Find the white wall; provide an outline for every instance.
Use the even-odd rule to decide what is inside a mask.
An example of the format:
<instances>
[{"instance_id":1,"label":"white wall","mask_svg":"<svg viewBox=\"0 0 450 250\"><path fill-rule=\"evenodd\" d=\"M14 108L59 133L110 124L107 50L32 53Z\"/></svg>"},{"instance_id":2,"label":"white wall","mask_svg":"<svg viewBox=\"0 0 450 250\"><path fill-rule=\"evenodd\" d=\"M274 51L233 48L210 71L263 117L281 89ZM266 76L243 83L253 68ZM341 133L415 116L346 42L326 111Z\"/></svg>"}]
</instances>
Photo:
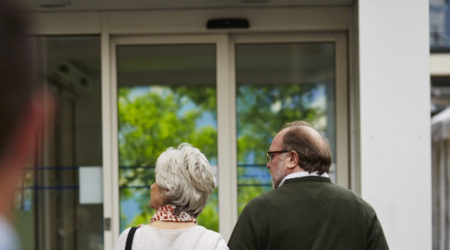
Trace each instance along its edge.
<instances>
[{"instance_id":1,"label":"white wall","mask_svg":"<svg viewBox=\"0 0 450 250\"><path fill-rule=\"evenodd\" d=\"M361 194L377 211L391 249L413 249L422 250L431 249L431 184L430 127L429 48L428 18L429 4L427 0L381 0L373 1L363 0L358 2L359 28L359 50L360 114L361 176Z\"/></svg>"}]
</instances>

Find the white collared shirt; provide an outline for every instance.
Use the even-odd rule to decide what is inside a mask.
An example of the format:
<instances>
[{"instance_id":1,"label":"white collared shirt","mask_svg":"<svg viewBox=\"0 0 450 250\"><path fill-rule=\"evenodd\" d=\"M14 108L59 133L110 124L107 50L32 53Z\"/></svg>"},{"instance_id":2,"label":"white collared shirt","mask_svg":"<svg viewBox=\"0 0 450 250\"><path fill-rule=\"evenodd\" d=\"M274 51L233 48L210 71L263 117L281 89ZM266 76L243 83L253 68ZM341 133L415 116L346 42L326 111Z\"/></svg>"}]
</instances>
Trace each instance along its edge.
<instances>
[{"instance_id":1,"label":"white collared shirt","mask_svg":"<svg viewBox=\"0 0 450 250\"><path fill-rule=\"evenodd\" d=\"M312 172L310 173L307 171L300 171L302 172L298 172L292 173L283 178L278 187L282 186L287 179L299 178L302 177L315 176L319 176L318 174L317 171ZM326 173L323 173L320 177L330 178L328 177L330 176Z\"/></svg>"},{"instance_id":2,"label":"white collared shirt","mask_svg":"<svg viewBox=\"0 0 450 250\"><path fill-rule=\"evenodd\" d=\"M0 216L0 249L3 250L14 250L19 249L19 243L16 235L11 225L4 218Z\"/></svg>"}]
</instances>

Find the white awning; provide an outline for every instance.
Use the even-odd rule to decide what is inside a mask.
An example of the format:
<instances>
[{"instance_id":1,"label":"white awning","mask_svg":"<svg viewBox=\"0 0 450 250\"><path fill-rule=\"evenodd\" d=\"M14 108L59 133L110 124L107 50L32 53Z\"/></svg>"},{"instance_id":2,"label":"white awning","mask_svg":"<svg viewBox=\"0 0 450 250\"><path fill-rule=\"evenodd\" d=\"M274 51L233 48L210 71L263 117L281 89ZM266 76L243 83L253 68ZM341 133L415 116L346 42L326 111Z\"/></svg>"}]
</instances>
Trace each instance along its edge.
<instances>
[{"instance_id":1,"label":"white awning","mask_svg":"<svg viewBox=\"0 0 450 250\"><path fill-rule=\"evenodd\" d=\"M433 117L432 117L431 121L432 141L439 141L446 140L450 139L450 107L449 107L442 111L438 114Z\"/></svg>"}]
</instances>

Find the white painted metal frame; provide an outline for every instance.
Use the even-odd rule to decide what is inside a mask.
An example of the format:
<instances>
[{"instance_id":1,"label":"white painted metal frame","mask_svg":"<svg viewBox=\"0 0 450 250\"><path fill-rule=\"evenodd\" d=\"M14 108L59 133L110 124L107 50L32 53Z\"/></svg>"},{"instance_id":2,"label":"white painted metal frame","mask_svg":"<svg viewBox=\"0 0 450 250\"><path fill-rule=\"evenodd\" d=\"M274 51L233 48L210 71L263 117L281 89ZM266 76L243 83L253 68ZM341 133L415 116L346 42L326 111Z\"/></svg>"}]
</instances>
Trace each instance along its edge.
<instances>
[{"instance_id":1,"label":"white painted metal frame","mask_svg":"<svg viewBox=\"0 0 450 250\"><path fill-rule=\"evenodd\" d=\"M350 170L349 168L350 187L352 191L360 195L361 193L361 170L360 129L360 122L359 83L359 71L358 67L359 63L358 44L358 14L357 7L351 9L351 18L353 21L349 23L348 42L348 48L350 48L348 52L348 63L349 67L348 72L348 84L349 126L349 153L349 162ZM355 5L356 7L359 3L357 1Z\"/></svg>"},{"instance_id":2,"label":"white painted metal frame","mask_svg":"<svg viewBox=\"0 0 450 250\"><path fill-rule=\"evenodd\" d=\"M119 198L118 175L118 148L117 99L116 46L120 44L163 44L212 43L216 44L217 82L218 136L218 167L219 207L219 231L227 241L237 220L237 174L236 161L237 149L236 136L235 55L235 43L301 42L336 42L336 111L337 175L337 183L345 187L349 187L349 167L348 152L349 137L348 133L347 60L346 36L344 32L283 34L276 33L266 34L245 34L229 35L225 34L193 35L134 36L128 36L112 38L108 25L108 15L103 13L101 24L102 95L103 190L104 214L105 221L110 220L110 230L104 230L104 249L112 249L114 242L119 234ZM41 32L45 34L56 34L53 32Z\"/></svg>"},{"instance_id":3,"label":"white painted metal frame","mask_svg":"<svg viewBox=\"0 0 450 250\"><path fill-rule=\"evenodd\" d=\"M218 132L219 154L219 162L222 162L228 169L223 169L224 173L221 172L219 167L219 231L227 241L231 235L234 225L237 220L237 154L236 113L235 90L235 73L234 47L228 36L223 36L223 46L218 47L218 69L221 68L218 72L218 87L217 91L218 107ZM220 142L224 143L221 148ZM223 82L219 82L221 78Z\"/></svg>"},{"instance_id":4,"label":"white painted metal frame","mask_svg":"<svg viewBox=\"0 0 450 250\"><path fill-rule=\"evenodd\" d=\"M106 25L102 25L101 36L101 82L102 88L101 92L102 100L102 144L103 180L103 208L104 228L103 232L104 236L104 249L113 249L113 242L118 233L111 226L111 221L117 213L117 206L112 206L117 202L115 202L113 193L115 188L118 184L117 178L114 178L113 163L118 161L113 159L114 151L113 144L113 130L112 93L110 74L112 65L110 58L111 54L110 45L110 36ZM106 24L106 16L102 15L102 24ZM110 225L105 225L108 219ZM110 230L107 230L106 226L109 226Z\"/></svg>"},{"instance_id":5,"label":"white painted metal frame","mask_svg":"<svg viewBox=\"0 0 450 250\"><path fill-rule=\"evenodd\" d=\"M109 93L110 112L110 142L106 145L111 145L112 173L108 174L112 179L108 190L112 192L109 205L105 198L105 206L112 206L114 213L110 215L105 209L105 218L111 215L111 237L110 242L118 236L119 230L118 149L117 142L118 138L117 123L117 88L116 57L115 53L117 45L158 44L182 44L211 43L216 44L217 82L218 134L218 151L219 223L219 232L228 240L237 219L237 176L236 159L237 155L236 130L236 115L235 56L235 45L239 43L306 42L334 42L336 55L336 139L337 183L349 188L348 132L347 77L347 51L345 33L302 33L300 34L270 34L222 35L218 34L212 35L174 35L152 36L127 36L112 38L110 46L111 59L110 76L111 83L104 91ZM105 245L107 240L105 234Z\"/></svg>"},{"instance_id":6,"label":"white painted metal frame","mask_svg":"<svg viewBox=\"0 0 450 250\"><path fill-rule=\"evenodd\" d=\"M116 48L119 45L139 45L166 44L203 44L207 43L216 45L217 104L218 112L218 185L219 199L218 203L219 211L219 232L226 234L230 234L237 216L236 212L237 204L236 162L235 104L235 93L233 81L234 80L230 73L233 69L232 64L233 56L229 48L230 46L227 35L185 35L145 36L138 36L116 37L111 40L111 72L110 76L111 82L109 89L111 107L109 111L112 118L111 125L111 139L114 143L112 150L113 159L111 171L112 171L112 187L111 187L113 199L110 205L116 213L111 216L113 240L119 235L119 214L118 161L118 148L117 143L118 139L117 108L117 89Z\"/></svg>"},{"instance_id":7,"label":"white painted metal frame","mask_svg":"<svg viewBox=\"0 0 450 250\"><path fill-rule=\"evenodd\" d=\"M274 42L287 41L314 42L331 41L336 42L336 120L337 164L338 168L337 183L349 187L349 162L348 157L349 151L347 77L347 44L345 32L310 33L319 30L347 30L354 20L350 18L350 8L344 7L303 8L246 9L188 10L159 11L71 12L36 12L31 14L38 22L35 33L42 35L101 34L102 96L102 122L104 218L111 221L110 230L104 230L104 249L113 249L113 243L119 234L119 214L117 122L117 90L115 49L118 44L197 43L211 42L217 44L217 96L218 118L218 156L219 174L219 231L227 240L237 219L236 114L234 46L236 42ZM222 17L224 12L228 16L244 16L251 20L251 29L239 31L240 35L232 36L225 34L230 31L209 31L204 28L206 20L213 17ZM111 39L112 35L132 35ZM183 35L173 36L169 34L199 34L203 35ZM148 37L156 33L168 35ZM287 34L269 33L268 32L290 32ZM310 32L292 35L292 32ZM251 33L266 32L267 35ZM136 36L136 34L147 34L148 36ZM278 19L281 14L283 20Z\"/></svg>"},{"instance_id":8,"label":"white painted metal frame","mask_svg":"<svg viewBox=\"0 0 450 250\"><path fill-rule=\"evenodd\" d=\"M232 37L232 42L236 44L239 43L262 43L307 42L333 42L335 45L335 66L336 73L335 77L336 81L336 94L335 98L336 102L336 163L337 167L336 172L336 183L344 187L349 188L350 184L349 173L349 141L348 128L349 124L348 107L348 93L347 42L346 32L333 32L315 33L296 33L254 34L236 35Z\"/></svg>"},{"instance_id":9,"label":"white painted metal frame","mask_svg":"<svg viewBox=\"0 0 450 250\"><path fill-rule=\"evenodd\" d=\"M189 9L161 10L123 11L47 11L31 12L32 17L36 20L36 32L40 34L65 35L70 34L99 34L106 26L111 34L166 34L201 33L246 32L276 32L283 31L287 32L300 31L339 30L347 30L352 21L350 13L351 7L343 6L312 7L297 7L263 8L258 7L248 8ZM246 17L251 23L250 29L237 30L206 30L205 26L208 19L213 18L230 17Z\"/></svg>"},{"instance_id":10,"label":"white painted metal frame","mask_svg":"<svg viewBox=\"0 0 450 250\"><path fill-rule=\"evenodd\" d=\"M349 143L350 138L349 131L349 122L350 122L348 110L349 110L349 98L348 94L349 90L348 77L348 50L347 37L345 33L337 33L333 35L334 43L335 41L336 57L336 113L336 157L337 169L336 180L338 184L347 188L351 188L350 168L349 149L350 148Z\"/></svg>"}]
</instances>

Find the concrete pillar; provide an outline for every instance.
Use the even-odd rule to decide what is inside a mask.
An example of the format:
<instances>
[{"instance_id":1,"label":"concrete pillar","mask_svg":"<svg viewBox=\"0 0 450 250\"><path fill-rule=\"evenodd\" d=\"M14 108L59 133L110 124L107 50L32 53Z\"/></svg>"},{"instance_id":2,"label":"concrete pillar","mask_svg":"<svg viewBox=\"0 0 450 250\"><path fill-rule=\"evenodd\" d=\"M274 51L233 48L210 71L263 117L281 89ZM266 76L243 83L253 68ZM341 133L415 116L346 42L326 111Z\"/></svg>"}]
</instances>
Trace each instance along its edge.
<instances>
[{"instance_id":1,"label":"concrete pillar","mask_svg":"<svg viewBox=\"0 0 450 250\"><path fill-rule=\"evenodd\" d=\"M360 163L361 185L361 196L373 205L378 214L391 249L431 249L431 165L430 122L429 45L429 2L425 0L380 0L374 1L362 0L358 2L359 78Z\"/></svg>"}]
</instances>

